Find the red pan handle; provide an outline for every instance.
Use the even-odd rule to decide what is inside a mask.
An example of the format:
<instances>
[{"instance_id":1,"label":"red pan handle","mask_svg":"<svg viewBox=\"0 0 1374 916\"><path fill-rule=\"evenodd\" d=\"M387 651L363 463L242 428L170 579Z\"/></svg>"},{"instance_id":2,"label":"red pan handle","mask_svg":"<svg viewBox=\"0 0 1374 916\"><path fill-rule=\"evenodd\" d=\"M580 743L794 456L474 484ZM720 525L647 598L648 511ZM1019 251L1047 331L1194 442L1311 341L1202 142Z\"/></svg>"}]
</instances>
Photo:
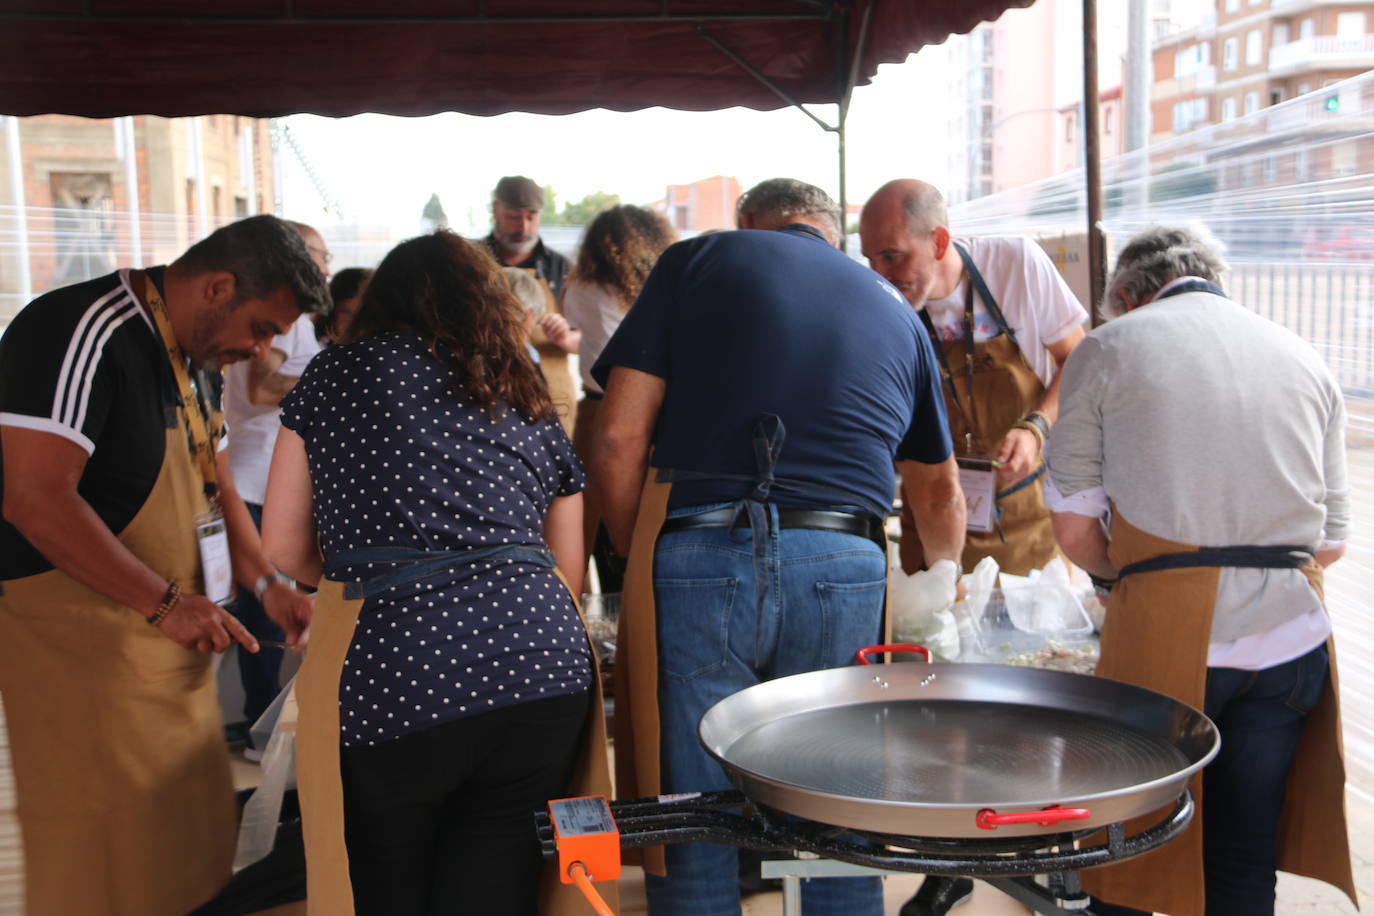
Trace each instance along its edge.
<instances>
[{"instance_id":1,"label":"red pan handle","mask_svg":"<svg viewBox=\"0 0 1374 916\"><path fill-rule=\"evenodd\" d=\"M988 808L980 810L976 817L976 824L980 829L993 830L1000 826L1027 824L1035 824L1046 827L1065 821L1088 819L1091 815L1090 810L1085 808L1064 808L1057 806L1051 806L1039 811L998 814L995 810Z\"/></svg>"},{"instance_id":2,"label":"red pan handle","mask_svg":"<svg viewBox=\"0 0 1374 916\"><path fill-rule=\"evenodd\" d=\"M907 652L924 654L927 663L931 662L931 651L923 646L915 644L881 644L862 648L856 652L855 658L860 665L869 665L873 663L866 656L891 652Z\"/></svg>"}]
</instances>

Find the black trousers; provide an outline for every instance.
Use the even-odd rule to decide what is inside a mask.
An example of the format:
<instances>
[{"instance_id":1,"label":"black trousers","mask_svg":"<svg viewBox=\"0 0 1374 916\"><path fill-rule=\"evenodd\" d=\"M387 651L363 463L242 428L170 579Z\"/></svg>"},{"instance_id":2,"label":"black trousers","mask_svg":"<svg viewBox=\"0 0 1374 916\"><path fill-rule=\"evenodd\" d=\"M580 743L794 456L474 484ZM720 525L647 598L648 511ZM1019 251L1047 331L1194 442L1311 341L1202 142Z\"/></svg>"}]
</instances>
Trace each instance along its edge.
<instances>
[{"instance_id":1,"label":"black trousers","mask_svg":"<svg viewBox=\"0 0 1374 916\"><path fill-rule=\"evenodd\" d=\"M357 916L452 916L456 914L535 916L542 858L534 831L533 812L564 793L572 773L589 699L587 692L531 702L465 718L372 747L341 748L346 843L350 861L350 874Z\"/></svg>"}]
</instances>

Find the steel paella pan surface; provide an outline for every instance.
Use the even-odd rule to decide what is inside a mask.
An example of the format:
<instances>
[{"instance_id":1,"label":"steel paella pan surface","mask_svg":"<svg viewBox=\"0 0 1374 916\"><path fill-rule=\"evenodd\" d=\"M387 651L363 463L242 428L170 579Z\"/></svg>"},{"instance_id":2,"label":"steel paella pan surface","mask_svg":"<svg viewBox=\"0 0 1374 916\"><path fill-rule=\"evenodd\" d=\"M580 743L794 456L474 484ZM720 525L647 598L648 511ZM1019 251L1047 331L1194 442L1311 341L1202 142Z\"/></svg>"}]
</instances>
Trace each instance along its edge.
<instances>
[{"instance_id":1,"label":"steel paella pan surface","mask_svg":"<svg viewBox=\"0 0 1374 916\"><path fill-rule=\"evenodd\" d=\"M892 664L822 670L769 681L736 693L710 708L699 724L699 738L748 798L795 816L860 830L908 836L984 838L1039 835L1109 825L1158 809L1182 796L1190 777L1214 757L1220 744L1216 727L1198 710L1153 691L1092 676L999 665L961 664Z\"/></svg>"}]
</instances>

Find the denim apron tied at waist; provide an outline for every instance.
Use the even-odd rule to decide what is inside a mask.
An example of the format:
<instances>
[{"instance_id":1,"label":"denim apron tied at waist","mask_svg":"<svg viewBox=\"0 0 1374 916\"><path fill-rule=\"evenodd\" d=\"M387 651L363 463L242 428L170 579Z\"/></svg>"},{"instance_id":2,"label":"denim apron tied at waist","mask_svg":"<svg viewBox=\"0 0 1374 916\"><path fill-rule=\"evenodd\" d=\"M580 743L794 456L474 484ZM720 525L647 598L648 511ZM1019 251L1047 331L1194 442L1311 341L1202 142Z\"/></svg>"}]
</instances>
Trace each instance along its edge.
<instances>
[{"instance_id":1,"label":"denim apron tied at waist","mask_svg":"<svg viewBox=\"0 0 1374 916\"><path fill-rule=\"evenodd\" d=\"M374 546L345 551L326 559L324 566L325 577L344 582L344 597L348 600L373 597L391 588L417 582L443 572L470 566L484 559L507 558L549 568L556 567L556 561L549 549L524 545L502 545L493 547L442 551L434 551L405 547ZM343 579L344 570L358 564L392 564L392 569L361 581L348 582Z\"/></svg>"},{"instance_id":2,"label":"denim apron tied at waist","mask_svg":"<svg viewBox=\"0 0 1374 916\"><path fill-rule=\"evenodd\" d=\"M744 497L733 502L734 518L728 527L732 538L742 519L747 518L752 538L752 561L756 590L756 607L761 611L765 602L768 580L768 544L773 492L836 500L837 506L853 506L855 502L853 494L817 487L809 482L777 477L776 470L786 437L785 426L780 416L766 413L755 418L751 439L757 471L754 475L723 472L707 472L666 468L658 469L655 480L662 483L693 481L730 481L751 484L751 489Z\"/></svg>"}]
</instances>

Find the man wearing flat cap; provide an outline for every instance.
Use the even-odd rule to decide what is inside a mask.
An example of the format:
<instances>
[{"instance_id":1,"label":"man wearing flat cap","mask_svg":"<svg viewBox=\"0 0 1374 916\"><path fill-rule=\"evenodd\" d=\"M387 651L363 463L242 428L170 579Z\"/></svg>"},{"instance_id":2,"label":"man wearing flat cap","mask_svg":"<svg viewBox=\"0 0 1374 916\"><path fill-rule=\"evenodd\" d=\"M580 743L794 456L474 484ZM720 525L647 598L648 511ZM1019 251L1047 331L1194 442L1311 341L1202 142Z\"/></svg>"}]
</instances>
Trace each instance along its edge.
<instances>
[{"instance_id":1,"label":"man wearing flat cap","mask_svg":"<svg viewBox=\"0 0 1374 916\"><path fill-rule=\"evenodd\" d=\"M546 246L538 235L545 198L542 188L526 176L506 176L499 180L494 190L492 204L493 230L484 240L501 265L528 270L541 284L549 298L549 307L544 317L531 334L531 340L540 355L540 365L561 421L568 435L572 437L577 392L567 359L568 354L577 352L580 334L569 326L561 313L559 302L570 264L564 256Z\"/></svg>"}]
</instances>

